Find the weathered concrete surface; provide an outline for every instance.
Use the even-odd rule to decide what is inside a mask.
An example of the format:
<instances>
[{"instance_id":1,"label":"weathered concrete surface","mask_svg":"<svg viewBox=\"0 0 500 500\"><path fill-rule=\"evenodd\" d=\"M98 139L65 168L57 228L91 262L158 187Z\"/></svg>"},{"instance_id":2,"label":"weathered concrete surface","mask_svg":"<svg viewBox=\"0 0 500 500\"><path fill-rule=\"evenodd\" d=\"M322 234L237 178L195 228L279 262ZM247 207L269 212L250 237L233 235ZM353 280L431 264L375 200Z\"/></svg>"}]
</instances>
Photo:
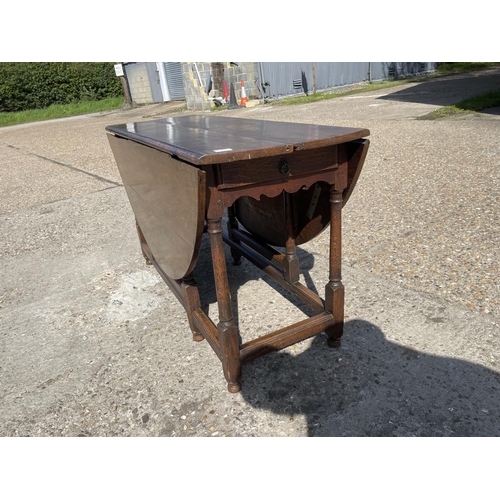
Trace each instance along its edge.
<instances>
[{"instance_id":1,"label":"weathered concrete surface","mask_svg":"<svg viewBox=\"0 0 500 500\"><path fill-rule=\"evenodd\" d=\"M434 122L414 120L439 106L499 87L500 71L490 70L358 96L293 107L259 107L222 112L228 116L363 127L371 129L371 147L359 184L344 211L344 275L347 321L342 349L329 350L322 335L244 366L242 393L228 394L219 361L206 342L193 343L184 310L152 268L146 267L137 243L133 216L106 138L105 125L147 119L168 110L165 104L123 112L0 129L0 224L3 243L0 260L0 436L425 436L500 436L499 268L499 116L494 112ZM232 295L244 340L304 318L304 311L281 296L258 271L245 262L239 267L228 266ZM327 277L327 234L301 247L303 279L322 293ZM208 244L205 239L197 270L204 304L214 321L217 316Z\"/></svg>"}]
</instances>

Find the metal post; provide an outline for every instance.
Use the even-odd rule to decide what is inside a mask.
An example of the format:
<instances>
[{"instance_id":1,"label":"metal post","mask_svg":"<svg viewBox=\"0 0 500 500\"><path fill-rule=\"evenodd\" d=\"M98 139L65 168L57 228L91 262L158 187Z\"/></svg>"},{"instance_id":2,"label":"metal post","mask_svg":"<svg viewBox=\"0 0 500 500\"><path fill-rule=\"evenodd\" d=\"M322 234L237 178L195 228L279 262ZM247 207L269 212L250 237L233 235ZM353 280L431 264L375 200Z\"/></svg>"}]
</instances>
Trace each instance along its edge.
<instances>
[{"instance_id":1,"label":"metal post","mask_svg":"<svg viewBox=\"0 0 500 500\"><path fill-rule=\"evenodd\" d=\"M313 88L313 94L315 94L317 90L316 79L316 63L314 62L312 62L312 70Z\"/></svg>"}]
</instances>

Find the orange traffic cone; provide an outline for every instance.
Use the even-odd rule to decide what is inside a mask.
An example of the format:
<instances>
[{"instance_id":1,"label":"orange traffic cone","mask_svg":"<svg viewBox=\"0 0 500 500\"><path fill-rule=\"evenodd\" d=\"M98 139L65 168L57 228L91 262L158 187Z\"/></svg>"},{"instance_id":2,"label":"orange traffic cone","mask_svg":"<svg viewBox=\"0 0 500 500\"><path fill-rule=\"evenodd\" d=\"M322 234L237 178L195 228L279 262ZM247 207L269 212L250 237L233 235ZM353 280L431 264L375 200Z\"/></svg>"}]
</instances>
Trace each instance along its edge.
<instances>
[{"instance_id":1,"label":"orange traffic cone","mask_svg":"<svg viewBox=\"0 0 500 500\"><path fill-rule=\"evenodd\" d=\"M230 95L227 84L225 80L223 80L223 88L224 100L227 102L229 102Z\"/></svg>"},{"instance_id":2,"label":"orange traffic cone","mask_svg":"<svg viewBox=\"0 0 500 500\"><path fill-rule=\"evenodd\" d=\"M246 103L248 102L248 98L247 98L244 85L244 81L242 79L241 84L241 97L240 106L245 107Z\"/></svg>"}]
</instances>

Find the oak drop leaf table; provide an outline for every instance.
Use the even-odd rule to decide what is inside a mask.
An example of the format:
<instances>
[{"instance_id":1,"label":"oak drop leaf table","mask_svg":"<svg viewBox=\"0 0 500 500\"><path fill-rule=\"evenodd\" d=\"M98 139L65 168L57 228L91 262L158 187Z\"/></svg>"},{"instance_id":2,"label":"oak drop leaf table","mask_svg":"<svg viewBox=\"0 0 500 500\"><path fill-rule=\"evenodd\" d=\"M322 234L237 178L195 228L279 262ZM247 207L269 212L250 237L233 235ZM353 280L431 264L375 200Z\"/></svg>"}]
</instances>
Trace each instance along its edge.
<instances>
[{"instance_id":1,"label":"oak drop leaf table","mask_svg":"<svg viewBox=\"0 0 500 500\"><path fill-rule=\"evenodd\" d=\"M136 219L136 226L143 254L147 263L153 265L186 310L194 340L207 340L221 361L229 392L240 391L241 364L326 331L330 347L339 347L344 325L344 289L341 279L341 211L353 190L363 165L369 145L367 129L351 128L203 115L189 115L106 127L108 139ZM240 342L239 330L231 309L224 245L229 244L235 265L243 256L308 305L315 314L307 319L244 343ZM300 265L295 247L310 240L330 226L329 275L324 300L299 281ZM204 231L208 232L213 265L219 320L217 325L203 312L195 278L195 268ZM226 232L221 225L226 210L228 218Z\"/></svg>"}]
</instances>

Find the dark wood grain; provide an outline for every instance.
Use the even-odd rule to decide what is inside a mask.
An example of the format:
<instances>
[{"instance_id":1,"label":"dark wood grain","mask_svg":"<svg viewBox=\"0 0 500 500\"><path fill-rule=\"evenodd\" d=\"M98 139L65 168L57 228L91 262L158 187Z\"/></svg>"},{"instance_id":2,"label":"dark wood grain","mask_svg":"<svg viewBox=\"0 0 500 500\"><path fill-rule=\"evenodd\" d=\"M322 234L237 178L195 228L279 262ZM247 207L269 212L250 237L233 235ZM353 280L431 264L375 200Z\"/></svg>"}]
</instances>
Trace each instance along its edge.
<instances>
[{"instance_id":1,"label":"dark wood grain","mask_svg":"<svg viewBox=\"0 0 500 500\"><path fill-rule=\"evenodd\" d=\"M266 335L260 337L242 345L241 350L241 359L243 363L253 360L268 353L280 350L288 346L308 338L326 330L335 321L331 313L324 312L317 315Z\"/></svg>"},{"instance_id":2,"label":"dark wood grain","mask_svg":"<svg viewBox=\"0 0 500 500\"><path fill-rule=\"evenodd\" d=\"M344 287L341 274L342 208L349 198L359 177L367 152L369 131L365 129L302 124L202 115L191 115L107 127L110 143L137 220L137 231L146 262L153 265L186 310L194 340L206 339L220 360L229 392L240 391L242 363L281 349L324 331L331 347L338 347L343 333L344 315ZM230 245L234 263L238 265L243 257L266 273L276 284L291 292L313 311L311 317L245 343L241 340L239 328L231 307L231 298L225 259L224 243ZM295 247L314 238L330 225L329 248L325 255L330 265L324 300L300 282L300 263ZM219 320L217 325L204 313L195 278L195 266L204 227L209 236ZM222 222L226 208L228 216L227 234L223 231ZM284 253L269 245L284 247Z\"/></svg>"},{"instance_id":3,"label":"dark wood grain","mask_svg":"<svg viewBox=\"0 0 500 500\"><path fill-rule=\"evenodd\" d=\"M293 178L292 172L302 171L299 166L306 162L305 171L311 173L307 176L309 180L319 172L325 172L339 169L339 151L343 158L348 170L347 186L342 193L344 207L355 187L363 167L369 144L367 139L354 141L342 145L315 150L305 154L301 152L289 156L286 161L291 165L290 174L287 176L291 182ZM246 196L238 199L235 204L235 213L241 224L253 234L269 244L285 247L288 236L286 225L287 215L282 195L267 197L263 196L259 199ZM291 195L295 207L294 220L296 231L296 244L301 245L318 236L330 223L330 185L326 182L321 182L306 189L300 189ZM264 161L270 170L277 171L277 160L267 159ZM320 190L317 201L312 205L317 186ZM263 160L258 160L257 173L264 169L259 164ZM242 180L249 177L248 168L246 173L242 175ZM237 164L233 164L227 167L232 175L233 167Z\"/></svg>"},{"instance_id":4,"label":"dark wood grain","mask_svg":"<svg viewBox=\"0 0 500 500\"><path fill-rule=\"evenodd\" d=\"M205 213L206 191L204 172L182 162L173 159L168 155L129 140L124 140L108 134L108 138L130 202L141 230L158 265L173 279L180 279L191 272L196 262L200 247Z\"/></svg>"},{"instance_id":5,"label":"dark wood grain","mask_svg":"<svg viewBox=\"0 0 500 500\"><path fill-rule=\"evenodd\" d=\"M229 189L254 184L257 178L261 183L276 181L283 183L296 176L306 176L314 172L320 172L337 168L338 162L338 146L331 146L308 151L297 151L286 156L276 156L250 160L243 160L225 165L221 169L221 176L218 187L220 189Z\"/></svg>"},{"instance_id":6,"label":"dark wood grain","mask_svg":"<svg viewBox=\"0 0 500 500\"><path fill-rule=\"evenodd\" d=\"M366 129L258 120L202 115L190 115L143 122L136 122L109 126L105 129L118 136L127 138L173 155L196 165L204 165L216 163L224 163L280 155L285 155L298 151L343 143L369 136L369 131Z\"/></svg>"},{"instance_id":7,"label":"dark wood grain","mask_svg":"<svg viewBox=\"0 0 500 500\"><path fill-rule=\"evenodd\" d=\"M364 164L370 142L368 139L362 139L347 143L348 157L348 176L347 187L343 192L343 207L347 203L356 185Z\"/></svg>"}]
</instances>

